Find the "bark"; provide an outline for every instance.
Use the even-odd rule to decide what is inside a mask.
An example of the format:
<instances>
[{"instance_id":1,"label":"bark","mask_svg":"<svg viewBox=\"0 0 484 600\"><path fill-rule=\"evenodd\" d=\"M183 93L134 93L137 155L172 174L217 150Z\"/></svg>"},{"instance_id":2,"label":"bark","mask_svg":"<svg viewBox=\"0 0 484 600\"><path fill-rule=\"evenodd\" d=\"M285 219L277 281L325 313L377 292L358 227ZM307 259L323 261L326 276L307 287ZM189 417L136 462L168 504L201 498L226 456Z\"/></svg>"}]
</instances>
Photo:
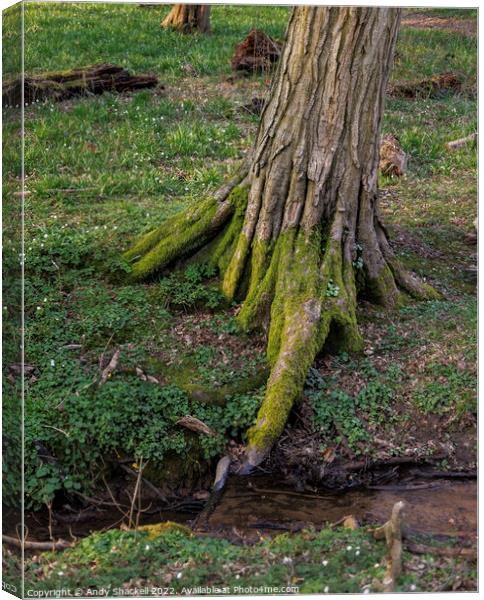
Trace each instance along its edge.
<instances>
[{"instance_id":1,"label":"bark","mask_svg":"<svg viewBox=\"0 0 484 600\"><path fill-rule=\"evenodd\" d=\"M211 5L180 4L175 4L167 16L160 25L165 28L172 28L185 33L191 33L195 31L202 33L210 33L210 17Z\"/></svg>"},{"instance_id":2,"label":"bark","mask_svg":"<svg viewBox=\"0 0 484 600\"><path fill-rule=\"evenodd\" d=\"M385 305L396 305L403 290L417 297L435 297L435 291L404 270L394 256L378 214L377 197L377 175L383 103L399 24L400 10L388 8L329 8L295 7L289 22L286 42L272 86L269 102L264 107L252 157L234 180L213 196L143 237L125 257L132 262L132 276L139 280L205 247L205 256L219 268L225 297L243 302L237 319L242 328L264 327L268 334L267 356L271 368L266 394L253 427L249 430L245 471L260 463L284 428L293 403L300 397L309 367L326 342L341 349L358 350L363 346L356 319L357 294Z\"/></svg>"}]
</instances>

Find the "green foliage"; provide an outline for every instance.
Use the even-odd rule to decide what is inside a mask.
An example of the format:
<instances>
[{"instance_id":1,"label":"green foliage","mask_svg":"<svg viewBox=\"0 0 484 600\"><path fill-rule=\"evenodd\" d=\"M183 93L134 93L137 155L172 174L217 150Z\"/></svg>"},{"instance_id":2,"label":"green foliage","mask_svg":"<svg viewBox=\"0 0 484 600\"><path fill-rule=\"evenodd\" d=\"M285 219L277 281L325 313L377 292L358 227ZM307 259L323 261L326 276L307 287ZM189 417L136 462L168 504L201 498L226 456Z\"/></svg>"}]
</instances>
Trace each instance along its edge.
<instances>
[{"instance_id":1,"label":"green foliage","mask_svg":"<svg viewBox=\"0 0 484 600\"><path fill-rule=\"evenodd\" d=\"M215 285L211 286L204 285L203 281L208 278L213 278L215 274L215 268L207 264L192 264L182 273L178 272L174 272L160 281L158 289L159 294L158 297L161 305L167 307L171 307L179 309L192 309L197 306L204 306L211 309L219 308L224 302L223 296Z\"/></svg>"},{"instance_id":2,"label":"green foliage","mask_svg":"<svg viewBox=\"0 0 484 600\"><path fill-rule=\"evenodd\" d=\"M370 363L364 360L360 366L360 372L366 376L367 382L356 395L352 396L336 386L337 382L334 376L325 381L316 369L311 369L306 380L305 391L313 410L313 425L316 431L320 432L323 439L334 439L337 443L341 442L341 435L343 435L352 451L357 455L368 452L371 439L367 426L384 425L391 421L392 406L395 396L395 391L391 384L401 375L397 365L390 365L384 374L378 373ZM349 362L349 356L345 355L339 358L344 362Z\"/></svg>"},{"instance_id":3,"label":"green foliage","mask_svg":"<svg viewBox=\"0 0 484 600\"><path fill-rule=\"evenodd\" d=\"M436 363L428 366L425 374L432 379L428 382L422 385L414 392L413 399L417 407L424 413L442 414L456 410L458 415L466 411L477 412L477 393L475 376L452 365Z\"/></svg>"},{"instance_id":4,"label":"green foliage","mask_svg":"<svg viewBox=\"0 0 484 600\"><path fill-rule=\"evenodd\" d=\"M27 506L35 508L52 500L56 491L76 489L89 490L99 472L110 460L120 456L148 460L159 466L170 453L185 456L194 450L195 437L175 423L183 416L192 415L202 420L217 433L214 437L201 435L198 442L202 452L200 458L207 460L222 453L228 438L237 436L253 423L261 399L260 393L237 395L228 398L225 406L205 405L190 401L186 394L174 385L161 386L145 382L134 376L114 377L99 388L79 372L77 379L73 377L53 396L52 387L43 386L52 394L41 402L29 397L26 409L29 418L26 423L25 492ZM7 483L5 493L6 499L13 494L14 486ZM64 367L76 369L75 363Z\"/></svg>"},{"instance_id":5,"label":"green foliage","mask_svg":"<svg viewBox=\"0 0 484 600\"><path fill-rule=\"evenodd\" d=\"M155 591L164 588L164 593L187 595L187 590L199 587L228 588L226 594L241 594L245 588L297 586L299 593L359 593L375 590L374 581L382 581L385 571L386 545L361 529L354 531L341 528L325 528L320 531L305 530L296 534L283 534L252 545L235 545L225 539L191 535L172 527L166 527L154 538L145 532L113 530L102 533L94 533L62 553L46 553L26 558L26 590L44 591L69 587L79 589L83 595L98 595L101 588L112 589L114 580L117 587L128 589L135 586L149 589L152 595L160 595ZM475 583L476 571L465 559L453 559L442 562L427 554L418 557L418 568L405 571L397 586L397 592L426 591L447 584L453 573L465 570ZM405 552L404 559L406 564L414 562L413 556ZM437 545L430 540L428 545Z\"/></svg>"}]
</instances>

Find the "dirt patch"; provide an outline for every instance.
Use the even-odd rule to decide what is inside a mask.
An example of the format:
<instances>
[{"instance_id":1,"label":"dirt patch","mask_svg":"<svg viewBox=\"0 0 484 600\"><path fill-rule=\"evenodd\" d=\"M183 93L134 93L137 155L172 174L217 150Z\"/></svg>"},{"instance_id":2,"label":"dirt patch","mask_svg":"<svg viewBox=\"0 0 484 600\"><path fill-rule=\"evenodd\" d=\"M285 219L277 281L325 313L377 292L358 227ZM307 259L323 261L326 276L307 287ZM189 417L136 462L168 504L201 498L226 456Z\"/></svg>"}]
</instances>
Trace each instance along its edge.
<instances>
[{"instance_id":1,"label":"dirt patch","mask_svg":"<svg viewBox=\"0 0 484 600\"><path fill-rule=\"evenodd\" d=\"M455 73L447 72L432 77L414 81L406 82L399 82L389 85L387 91L388 95L399 98L407 98L411 99L421 97L436 97L449 92L459 92L462 88L462 77Z\"/></svg>"},{"instance_id":2,"label":"dirt patch","mask_svg":"<svg viewBox=\"0 0 484 600\"><path fill-rule=\"evenodd\" d=\"M99 64L66 71L45 73L33 76L26 76L24 80L24 102L30 103L48 99L55 101L61 101L77 96L89 94L100 94L106 91L112 91L121 92L154 87L158 84L158 78L153 75L133 75L124 68L110 64ZM14 106L21 104L22 82L21 78L4 82L2 98L3 107Z\"/></svg>"},{"instance_id":3,"label":"dirt patch","mask_svg":"<svg viewBox=\"0 0 484 600\"><path fill-rule=\"evenodd\" d=\"M465 19L447 18L423 15L421 14L410 14L402 19L402 26L423 29L434 29L451 31L471 37L477 37L477 19Z\"/></svg>"}]
</instances>

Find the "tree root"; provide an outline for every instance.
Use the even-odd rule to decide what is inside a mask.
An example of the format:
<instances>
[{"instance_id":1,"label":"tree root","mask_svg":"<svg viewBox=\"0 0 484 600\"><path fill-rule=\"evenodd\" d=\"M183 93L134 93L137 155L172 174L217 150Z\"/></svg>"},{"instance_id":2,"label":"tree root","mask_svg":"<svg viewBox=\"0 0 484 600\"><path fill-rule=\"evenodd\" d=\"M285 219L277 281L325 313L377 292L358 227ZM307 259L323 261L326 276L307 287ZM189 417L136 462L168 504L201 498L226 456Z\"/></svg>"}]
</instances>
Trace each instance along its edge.
<instances>
[{"instance_id":1,"label":"tree root","mask_svg":"<svg viewBox=\"0 0 484 600\"><path fill-rule=\"evenodd\" d=\"M357 278L362 279L373 300L386 305L399 304L402 289L417 298L439 298L439 293L403 269L391 249L383 226L375 215L374 198L362 193L359 216L353 216L360 223L353 234L348 234L346 210L343 196L338 200L330 226L318 224L310 227L288 225L273 235L272 226L261 217L258 183L248 179L248 161L239 174L215 195L165 222L158 228L142 237L123 257L132 265L132 280L144 279L184 259L199 260L206 259L218 269L222 279L221 288L227 299L243 302L237 319L241 328L246 331L261 327L268 332L267 354L270 370L265 397L259 410L255 424L249 430L245 464L240 473L249 473L265 458L284 428L292 406L300 398L308 371L316 356L326 344L341 351L360 351L363 345L356 318L357 292ZM357 233L361 242L363 268L357 266ZM295 217L301 208L295 203L289 214Z\"/></svg>"}]
</instances>

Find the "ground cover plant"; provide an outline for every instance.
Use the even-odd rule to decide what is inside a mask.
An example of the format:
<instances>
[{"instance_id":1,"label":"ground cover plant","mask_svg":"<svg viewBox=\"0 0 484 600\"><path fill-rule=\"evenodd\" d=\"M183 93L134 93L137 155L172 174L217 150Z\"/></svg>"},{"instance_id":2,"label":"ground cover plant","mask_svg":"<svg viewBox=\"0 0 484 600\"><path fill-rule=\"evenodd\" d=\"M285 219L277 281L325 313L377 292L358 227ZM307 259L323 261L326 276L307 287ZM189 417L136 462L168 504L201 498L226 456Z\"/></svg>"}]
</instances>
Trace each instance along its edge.
<instances>
[{"instance_id":1,"label":"ground cover plant","mask_svg":"<svg viewBox=\"0 0 484 600\"><path fill-rule=\"evenodd\" d=\"M130 283L120 254L139 236L217 189L251 149L259 117L246 108L253 98L266 96L271 73L235 78L229 64L234 47L254 26L282 40L289 14L285 7L212 7L212 35L185 36L159 27L169 7L143 8L131 5L29 3L26 8L26 71L31 74L104 62L116 63L136 73L156 73L163 88L35 104L26 107L25 171L27 188L25 221L26 423L26 504L38 510L62 494L95 494L102 475L110 476L117 458L150 461L153 482L174 492L189 479L207 488L210 469L230 443L239 447L260 406L267 372L263 335L247 336L236 325L238 303L224 300L210 266L190 266L143 283ZM476 306L475 297L475 248L467 243L476 214L476 153L471 144L449 153L444 144L476 131L476 39L457 29L405 27L405 18L422 15L463 21L475 18L473 11L433 11L404 16L391 83L412 81L451 70L463 80L460 91L413 99L387 98L383 130L396 136L409 157L407 174L403 178L381 177L381 210L400 260L442 293L441 299L409 304L392 311L361 304L357 311L365 344L362 354L340 353L317 358L306 384L304 397L288 427L302 434L277 449L287 466L300 461L299 447L308 429L315 435L314 454L305 460L325 465L362 457L436 456L441 469L472 469L475 465ZM4 420L11 441L4 455L5 499L15 502L19 483L9 475L18 457L15 452L18 387L15 353L5 355ZM16 147L6 141L18 137L18 112L4 107L4 198L16 192ZM307 591L321 591L322 575L311 559L301 572L288 563L260 569L261 582L273 568L274 579L303 577ZM330 591L360 591L381 573L370 565L381 561L382 547L363 564L355 564L355 587L345 588L336 574L328 584ZM426 580L404 580L402 590L414 585L427 591L450 580L450 562L436 568L425 558ZM141 553L146 543L131 533L111 532L84 542L97 554L99 544L131 544ZM245 551L203 538L189 544L214 544L206 553L234 552L233 560L252 561L255 556L240 558ZM213 437L187 430L176 423L189 413L213 429ZM49 557L42 568L32 565L38 585L55 588ZM4 293L4 323L15 317L15 289ZM329 533L312 533L283 543L310 545L319 536L330 544ZM102 386L99 379L118 350L118 364ZM166 460L186 465L176 482ZM12 54L4 54L4 72L16 72ZM343 533L340 550L357 543L343 537L366 535ZM5 260L17 261L6 237ZM150 563L146 577L168 568ZM166 560L183 563L189 558L166 556Z\"/></svg>"}]
</instances>

